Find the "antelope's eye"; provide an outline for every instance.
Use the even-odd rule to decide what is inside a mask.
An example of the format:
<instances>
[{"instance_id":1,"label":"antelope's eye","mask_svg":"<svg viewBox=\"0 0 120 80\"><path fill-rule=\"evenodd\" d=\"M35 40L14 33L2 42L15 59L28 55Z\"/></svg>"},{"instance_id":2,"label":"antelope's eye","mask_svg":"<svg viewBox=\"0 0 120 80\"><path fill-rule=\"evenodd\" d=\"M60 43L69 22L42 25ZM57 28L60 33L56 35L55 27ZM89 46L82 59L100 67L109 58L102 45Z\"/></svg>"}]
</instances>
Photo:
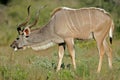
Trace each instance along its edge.
<instances>
[{"instance_id":1,"label":"antelope's eye","mask_svg":"<svg viewBox=\"0 0 120 80\"><path fill-rule=\"evenodd\" d=\"M27 38L30 36L25 36Z\"/></svg>"},{"instance_id":2,"label":"antelope's eye","mask_svg":"<svg viewBox=\"0 0 120 80\"><path fill-rule=\"evenodd\" d=\"M18 40L19 40L19 38L15 38Z\"/></svg>"}]
</instances>

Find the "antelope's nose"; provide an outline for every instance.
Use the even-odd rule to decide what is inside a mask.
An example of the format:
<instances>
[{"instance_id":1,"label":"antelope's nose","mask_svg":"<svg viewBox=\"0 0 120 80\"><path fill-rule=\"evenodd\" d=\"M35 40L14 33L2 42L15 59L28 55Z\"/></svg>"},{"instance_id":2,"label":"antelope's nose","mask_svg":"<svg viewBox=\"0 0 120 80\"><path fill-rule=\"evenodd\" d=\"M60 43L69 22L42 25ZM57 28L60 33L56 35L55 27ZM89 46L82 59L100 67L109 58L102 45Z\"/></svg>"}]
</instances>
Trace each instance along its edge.
<instances>
[{"instance_id":1,"label":"antelope's nose","mask_svg":"<svg viewBox=\"0 0 120 80\"><path fill-rule=\"evenodd\" d=\"M16 45L16 41L14 41L10 46L11 48L15 48L16 47L15 43Z\"/></svg>"},{"instance_id":2,"label":"antelope's nose","mask_svg":"<svg viewBox=\"0 0 120 80\"><path fill-rule=\"evenodd\" d=\"M16 46L11 44L10 47L12 48L16 48L14 47Z\"/></svg>"}]
</instances>

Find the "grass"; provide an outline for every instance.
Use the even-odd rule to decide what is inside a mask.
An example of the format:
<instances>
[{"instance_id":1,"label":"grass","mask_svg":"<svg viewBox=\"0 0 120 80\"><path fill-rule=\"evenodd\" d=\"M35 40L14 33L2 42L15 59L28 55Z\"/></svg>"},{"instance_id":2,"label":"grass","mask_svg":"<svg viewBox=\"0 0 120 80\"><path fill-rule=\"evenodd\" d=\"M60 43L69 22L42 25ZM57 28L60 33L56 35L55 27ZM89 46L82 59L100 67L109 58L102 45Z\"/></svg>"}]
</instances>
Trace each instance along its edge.
<instances>
[{"instance_id":1,"label":"grass","mask_svg":"<svg viewBox=\"0 0 120 80\"><path fill-rule=\"evenodd\" d=\"M92 40L90 42L86 41L75 41L76 60L77 68L76 70L73 70L73 68L69 54L66 49L62 65L62 69L58 72L55 71L57 65L58 57L58 52L57 54L58 48L59 47L55 46L46 50L36 52L30 49L25 50L23 51L21 50L17 52L13 52L13 51L9 46L11 43L17 36L18 35L16 30L17 24L18 24L23 21L24 21L27 15L26 9L29 4L31 4L32 5L31 10L31 19L30 23L32 23L34 19L36 10L41 6L47 4L47 7L45 9L41 10L40 17L38 24L33 28L39 27L47 23L50 17L50 14L54 8L62 6L66 6L76 8L91 6L100 6L99 2L95 1L94 3L90 4L91 2L90 0L87 2L82 1L84 0L66 0L68 1L62 0L54 0L50 1L46 0L11 0L11 4L10 2L7 7L1 9L4 11L5 18L5 20L4 17L0 18L0 19L4 20L0 26L0 80L120 80L119 78L120 70L120 46L119 48L120 40L120 21L118 17L119 14L117 14L116 10L120 11L120 10L116 9L112 10L111 12L114 18L115 24L115 29L114 36L115 40L113 41L113 45L111 46L113 49L113 68L111 71L108 67L108 63L106 54L104 57L101 73L99 74L96 73L98 63L99 55L96 46L96 42ZM107 4L107 7L103 6L103 8L107 9L109 4L106 2L103 4ZM117 8L119 8L118 5ZM86 4L89 3L88 5Z\"/></svg>"},{"instance_id":2,"label":"grass","mask_svg":"<svg viewBox=\"0 0 120 80\"><path fill-rule=\"evenodd\" d=\"M80 47L80 45L78 42L75 47L76 51L76 58L77 68L78 69L74 70L73 69L69 55L66 49L62 64L64 67L58 72L55 71L57 64L58 53L57 52L57 46L55 46L51 48L44 51L36 52L29 49L22 51L23 50L14 53L14 54L11 59L11 53L13 52L10 48L5 46L0 48L0 80L119 80L120 69L119 64L120 66L120 48L118 47L120 43L119 41L114 41L113 46L113 53L114 51L113 58L113 68L111 71L108 67L107 56L105 55L104 57L102 69L99 75L96 73L98 62L98 54L96 46L86 48L85 45L85 43L87 47L88 43L87 45L85 42L84 47ZM5 49L7 50L4 50Z\"/></svg>"}]
</instances>

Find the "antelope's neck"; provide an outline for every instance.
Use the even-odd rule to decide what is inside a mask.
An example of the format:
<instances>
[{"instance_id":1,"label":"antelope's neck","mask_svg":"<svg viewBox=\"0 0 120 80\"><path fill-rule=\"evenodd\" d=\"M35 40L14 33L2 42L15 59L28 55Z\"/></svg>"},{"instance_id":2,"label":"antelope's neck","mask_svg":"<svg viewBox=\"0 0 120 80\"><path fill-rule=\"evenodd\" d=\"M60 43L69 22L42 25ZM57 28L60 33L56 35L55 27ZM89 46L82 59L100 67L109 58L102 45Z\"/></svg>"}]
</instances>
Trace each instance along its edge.
<instances>
[{"instance_id":1,"label":"antelope's neck","mask_svg":"<svg viewBox=\"0 0 120 80\"><path fill-rule=\"evenodd\" d=\"M51 24L49 24L40 29L36 30L35 30L32 32L31 33L28 39L27 40L27 41L30 46L31 47L33 48L31 49L37 50L46 49L54 45L56 44L54 43L59 43L63 42L62 38L61 38L55 34L54 30L54 26Z\"/></svg>"}]
</instances>

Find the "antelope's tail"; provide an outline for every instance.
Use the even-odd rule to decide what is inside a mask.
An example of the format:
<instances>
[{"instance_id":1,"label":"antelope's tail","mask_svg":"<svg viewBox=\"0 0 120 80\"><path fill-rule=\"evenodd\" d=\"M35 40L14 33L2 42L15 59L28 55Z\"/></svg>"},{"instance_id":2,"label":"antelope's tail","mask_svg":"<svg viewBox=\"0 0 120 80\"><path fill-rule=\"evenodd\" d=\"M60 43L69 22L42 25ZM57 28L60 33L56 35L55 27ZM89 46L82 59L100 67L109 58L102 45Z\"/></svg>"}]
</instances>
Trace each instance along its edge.
<instances>
[{"instance_id":1,"label":"antelope's tail","mask_svg":"<svg viewBox=\"0 0 120 80\"><path fill-rule=\"evenodd\" d=\"M113 20L109 31L109 38L110 36L109 40L112 45L113 32L114 28L114 23Z\"/></svg>"}]
</instances>

